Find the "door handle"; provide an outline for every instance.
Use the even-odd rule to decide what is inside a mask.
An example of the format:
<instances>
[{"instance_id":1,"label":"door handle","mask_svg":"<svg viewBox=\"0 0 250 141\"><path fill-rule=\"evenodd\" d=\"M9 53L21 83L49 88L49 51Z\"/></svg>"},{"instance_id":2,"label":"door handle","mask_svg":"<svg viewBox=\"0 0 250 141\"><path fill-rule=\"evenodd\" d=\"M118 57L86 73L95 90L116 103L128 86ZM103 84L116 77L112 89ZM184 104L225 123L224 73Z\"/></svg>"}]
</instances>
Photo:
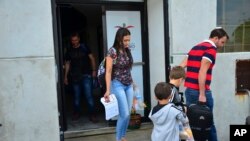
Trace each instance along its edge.
<instances>
[{"instance_id":1,"label":"door handle","mask_svg":"<svg viewBox=\"0 0 250 141\"><path fill-rule=\"evenodd\" d=\"M0 128L2 126L1 122L0 124Z\"/></svg>"},{"instance_id":2,"label":"door handle","mask_svg":"<svg viewBox=\"0 0 250 141\"><path fill-rule=\"evenodd\" d=\"M141 65L145 65L145 62L135 62L134 61L133 66Z\"/></svg>"}]
</instances>

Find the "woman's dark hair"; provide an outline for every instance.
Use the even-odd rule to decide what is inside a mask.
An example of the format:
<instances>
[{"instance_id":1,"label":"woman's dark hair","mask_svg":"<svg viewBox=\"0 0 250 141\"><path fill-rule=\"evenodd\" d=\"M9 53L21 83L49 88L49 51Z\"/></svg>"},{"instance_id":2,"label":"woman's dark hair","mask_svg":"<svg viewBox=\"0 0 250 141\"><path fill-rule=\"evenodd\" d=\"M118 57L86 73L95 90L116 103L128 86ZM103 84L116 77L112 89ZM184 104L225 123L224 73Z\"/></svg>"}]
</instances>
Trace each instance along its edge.
<instances>
[{"instance_id":1,"label":"woman's dark hair","mask_svg":"<svg viewBox=\"0 0 250 141\"><path fill-rule=\"evenodd\" d=\"M131 35L130 31L126 28L122 28L124 27L120 28L119 28L116 33L115 38L113 45L113 46L116 50L118 56L120 52L118 51L121 50L124 52L126 52L126 53L129 58L130 63L130 67L132 68L133 60L132 55L129 48L124 48L123 44L123 40L124 36L126 36Z\"/></svg>"},{"instance_id":2,"label":"woman's dark hair","mask_svg":"<svg viewBox=\"0 0 250 141\"><path fill-rule=\"evenodd\" d=\"M228 40L229 38L229 37L225 30L222 28L217 28L213 30L212 30L210 34L210 37L208 38L218 37L219 39L225 36L226 36Z\"/></svg>"}]
</instances>

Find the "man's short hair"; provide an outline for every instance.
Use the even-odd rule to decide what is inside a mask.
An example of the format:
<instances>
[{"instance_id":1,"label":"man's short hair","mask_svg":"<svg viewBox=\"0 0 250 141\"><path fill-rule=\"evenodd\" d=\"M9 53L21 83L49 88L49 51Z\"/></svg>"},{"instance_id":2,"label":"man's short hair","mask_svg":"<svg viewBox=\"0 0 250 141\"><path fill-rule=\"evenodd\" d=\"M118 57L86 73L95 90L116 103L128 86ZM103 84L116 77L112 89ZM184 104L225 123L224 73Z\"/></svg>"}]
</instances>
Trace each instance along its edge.
<instances>
[{"instance_id":1,"label":"man's short hair","mask_svg":"<svg viewBox=\"0 0 250 141\"><path fill-rule=\"evenodd\" d=\"M80 37L80 36L78 32L74 32L70 34L70 38L75 37L81 38Z\"/></svg>"},{"instance_id":2,"label":"man's short hair","mask_svg":"<svg viewBox=\"0 0 250 141\"><path fill-rule=\"evenodd\" d=\"M219 39L225 36L226 36L228 40L229 38L229 37L225 30L223 28L219 27L220 28L216 28L211 31L209 38L218 37Z\"/></svg>"},{"instance_id":3,"label":"man's short hair","mask_svg":"<svg viewBox=\"0 0 250 141\"><path fill-rule=\"evenodd\" d=\"M178 79L183 78L184 80L186 76L185 72L185 69L183 67L179 66L175 66L171 69L169 77L171 79Z\"/></svg>"},{"instance_id":4,"label":"man's short hair","mask_svg":"<svg viewBox=\"0 0 250 141\"><path fill-rule=\"evenodd\" d=\"M157 83L154 90L156 98L159 100L170 98L168 97L171 95L172 89L170 85L171 84L169 84L165 82L161 82Z\"/></svg>"}]
</instances>

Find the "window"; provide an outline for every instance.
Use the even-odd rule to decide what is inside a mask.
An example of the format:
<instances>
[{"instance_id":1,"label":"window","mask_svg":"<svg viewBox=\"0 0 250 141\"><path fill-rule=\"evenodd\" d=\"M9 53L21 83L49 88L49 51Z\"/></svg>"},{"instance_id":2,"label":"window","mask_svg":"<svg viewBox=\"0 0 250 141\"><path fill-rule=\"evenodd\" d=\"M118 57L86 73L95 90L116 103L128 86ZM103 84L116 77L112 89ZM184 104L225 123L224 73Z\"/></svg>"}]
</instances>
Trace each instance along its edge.
<instances>
[{"instance_id":1,"label":"window","mask_svg":"<svg viewBox=\"0 0 250 141\"><path fill-rule=\"evenodd\" d=\"M237 94L249 94L250 90L250 79L247 78L250 78L250 61L249 59L247 60L236 60L236 88Z\"/></svg>"},{"instance_id":2,"label":"window","mask_svg":"<svg viewBox=\"0 0 250 141\"><path fill-rule=\"evenodd\" d=\"M229 40L226 44L224 48L219 49L219 52L246 52L250 51L250 11L249 9L250 5L250 1L248 0L217 0L217 26L223 27L227 32L229 36Z\"/></svg>"}]
</instances>

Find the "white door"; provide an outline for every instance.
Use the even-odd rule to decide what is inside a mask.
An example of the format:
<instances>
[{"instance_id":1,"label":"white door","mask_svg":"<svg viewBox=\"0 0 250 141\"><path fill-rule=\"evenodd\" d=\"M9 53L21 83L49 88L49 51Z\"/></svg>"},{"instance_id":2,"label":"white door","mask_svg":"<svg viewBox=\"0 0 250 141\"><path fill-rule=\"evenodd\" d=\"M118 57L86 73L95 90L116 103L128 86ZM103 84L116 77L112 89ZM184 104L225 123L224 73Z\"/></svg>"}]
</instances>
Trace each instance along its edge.
<instances>
[{"instance_id":1,"label":"white door","mask_svg":"<svg viewBox=\"0 0 250 141\"><path fill-rule=\"evenodd\" d=\"M142 59L142 48L141 27L141 16L140 11L108 11L107 9L106 14L105 22L106 28L107 46L108 50L111 46L112 47L117 29L118 29L117 26L122 26L129 27L129 29L131 33L131 50L134 61L134 64L132 70L132 76L134 81L137 85L142 96L142 101L143 99L143 88L144 90L143 81L143 65L144 63ZM141 114L143 116L144 114L144 110L137 110L137 112Z\"/></svg>"}]
</instances>

